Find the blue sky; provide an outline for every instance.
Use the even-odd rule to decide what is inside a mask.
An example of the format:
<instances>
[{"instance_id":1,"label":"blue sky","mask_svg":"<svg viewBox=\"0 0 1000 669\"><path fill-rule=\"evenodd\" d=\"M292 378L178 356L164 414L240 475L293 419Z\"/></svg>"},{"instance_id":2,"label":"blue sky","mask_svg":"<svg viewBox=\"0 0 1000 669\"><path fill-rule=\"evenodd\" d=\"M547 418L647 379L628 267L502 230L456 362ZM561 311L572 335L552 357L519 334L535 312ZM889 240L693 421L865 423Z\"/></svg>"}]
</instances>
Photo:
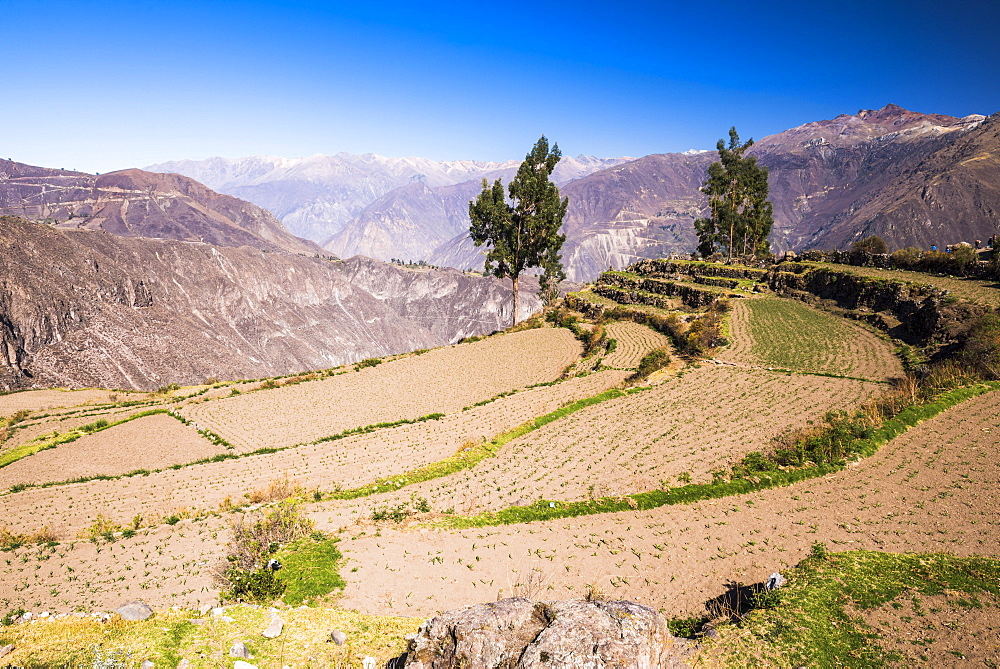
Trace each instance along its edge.
<instances>
[{"instance_id":1,"label":"blue sky","mask_svg":"<svg viewBox=\"0 0 1000 669\"><path fill-rule=\"evenodd\" d=\"M569 155L632 156L713 146L735 124L743 137L759 138L803 123L894 103L916 111L961 115L1000 112L1000 3L862 2L813 3L691 2L493 2L489 3L353 2L213 2L0 0L0 92L0 156L31 164L101 172L175 159L267 154L291 157L342 151L443 159L519 160L543 132Z\"/></svg>"}]
</instances>

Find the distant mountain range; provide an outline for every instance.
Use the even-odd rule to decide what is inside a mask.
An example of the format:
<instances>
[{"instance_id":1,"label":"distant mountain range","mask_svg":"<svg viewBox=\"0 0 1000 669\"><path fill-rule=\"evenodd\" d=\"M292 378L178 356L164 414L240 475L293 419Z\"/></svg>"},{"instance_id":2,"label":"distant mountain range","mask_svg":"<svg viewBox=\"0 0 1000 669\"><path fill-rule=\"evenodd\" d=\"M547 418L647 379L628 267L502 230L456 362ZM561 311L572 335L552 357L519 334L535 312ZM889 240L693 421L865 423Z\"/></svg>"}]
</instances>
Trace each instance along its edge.
<instances>
[{"instance_id":1,"label":"distant mountain range","mask_svg":"<svg viewBox=\"0 0 1000 669\"><path fill-rule=\"evenodd\" d=\"M772 249L843 248L868 235L881 235L891 247L940 245L987 238L996 232L1000 200L1000 118L973 115L962 118L912 112L892 104L880 109L809 123L759 140L751 151L769 170L776 222L772 237ZM176 170L270 209L292 229L324 245L326 251L345 257L357 254L383 259L426 260L432 264L464 268L481 268L483 253L468 240L468 202L479 192L481 179L510 178L518 163L436 162L342 154L295 160L264 158L167 163L151 168ZM621 267L638 259L692 251L696 244L692 221L705 213L705 199L699 190L709 164L718 158L714 151L692 151L628 159L563 158L555 177L570 202L564 229L568 237L562 256L571 280L590 280L607 267Z\"/></svg>"},{"instance_id":2,"label":"distant mountain range","mask_svg":"<svg viewBox=\"0 0 1000 669\"><path fill-rule=\"evenodd\" d=\"M217 157L199 161L183 160L163 163L144 168L152 172L174 172L193 178L217 191L248 200L273 212L292 233L322 244L327 244L370 205L395 189L422 186L430 189L468 182L479 184L482 178L511 177L521 162L517 160L499 162L477 161L437 161L421 158L393 158L370 154L358 155L339 153L333 156L319 155L293 159L267 156L251 156L230 160ZM563 158L553 176L557 183L563 183L627 160L579 156ZM362 251L345 240L331 245L338 255L353 255ZM390 256L366 253L387 260Z\"/></svg>"},{"instance_id":3,"label":"distant mountain range","mask_svg":"<svg viewBox=\"0 0 1000 669\"><path fill-rule=\"evenodd\" d=\"M254 204L215 192L195 180L176 174L161 174L132 169L98 175L32 166L0 159L0 213L48 223L60 229L104 230L120 236L171 239L202 242L219 246L247 246L272 251L278 250L311 255L324 253L316 244L294 236L268 211Z\"/></svg>"}]
</instances>

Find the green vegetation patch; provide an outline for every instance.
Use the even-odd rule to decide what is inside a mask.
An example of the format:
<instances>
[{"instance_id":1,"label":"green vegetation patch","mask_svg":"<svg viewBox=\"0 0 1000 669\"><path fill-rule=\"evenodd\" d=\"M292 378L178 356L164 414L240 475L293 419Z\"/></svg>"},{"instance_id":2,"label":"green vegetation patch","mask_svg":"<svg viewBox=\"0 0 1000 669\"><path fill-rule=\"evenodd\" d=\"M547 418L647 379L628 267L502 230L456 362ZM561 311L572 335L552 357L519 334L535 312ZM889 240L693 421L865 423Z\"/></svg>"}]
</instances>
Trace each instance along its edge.
<instances>
[{"instance_id":1,"label":"green vegetation patch","mask_svg":"<svg viewBox=\"0 0 1000 669\"><path fill-rule=\"evenodd\" d=\"M846 375L852 371L850 358L844 355L845 344L858 333L850 324L840 317L812 308L798 301L778 298L764 298L747 301L747 306L750 310L750 331L752 339L752 352L763 364L781 369L823 374Z\"/></svg>"},{"instance_id":2,"label":"green vegetation patch","mask_svg":"<svg viewBox=\"0 0 1000 669\"><path fill-rule=\"evenodd\" d=\"M286 585L282 601L287 605L296 606L315 601L320 598L343 589L347 585L337 570L343 555L338 549L336 540L325 539L317 541L311 538L295 542L279 550L274 556L282 565L282 569L277 572L277 579Z\"/></svg>"},{"instance_id":3,"label":"green vegetation patch","mask_svg":"<svg viewBox=\"0 0 1000 669\"><path fill-rule=\"evenodd\" d=\"M283 633L275 639L262 638L261 633L271 620L266 608L238 605L225 607L231 622L208 618L196 624L189 621L198 618L197 612L190 610L162 610L146 621L127 622L115 617L108 622L74 617L3 628L0 632L0 645L13 644L15 651L2 660L19 667L136 667L145 660L150 660L158 667L176 667L182 658L189 660L192 667L233 666L223 661L235 641L245 641L253 657L250 663L262 667L300 666L323 667L360 667L365 656L375 657L383 667L389 659L402 653L406 647L405 635L416 632L424 618L372 616L336 608L311 607L280 610L279 614L285 623ZM345 646L325 642L332 630L340 630L348 637Z\"/></svg>"},{"instance_id":4,"label":"green vegetation patch","mask_svg":"<svg viewBox=\"0 0 1000 669\"><path fill-rule=\"evenodd\" d=\"M978 602L977 595L1000 596L1000 560L978 557L965 558L939 554L896 554L871 551L854 551L823 555L818 551L787 573L788 583L760 601L757 608L739 622L718 626L719 635L709 651L721 666L742 666L759 662L765 665L836 667L878 667L897 664L905 659L899 654L882 648L878 634L864 621L864 612L905 597L964 594L972 597L957 601Z\"/></svg>"}]
</instances>

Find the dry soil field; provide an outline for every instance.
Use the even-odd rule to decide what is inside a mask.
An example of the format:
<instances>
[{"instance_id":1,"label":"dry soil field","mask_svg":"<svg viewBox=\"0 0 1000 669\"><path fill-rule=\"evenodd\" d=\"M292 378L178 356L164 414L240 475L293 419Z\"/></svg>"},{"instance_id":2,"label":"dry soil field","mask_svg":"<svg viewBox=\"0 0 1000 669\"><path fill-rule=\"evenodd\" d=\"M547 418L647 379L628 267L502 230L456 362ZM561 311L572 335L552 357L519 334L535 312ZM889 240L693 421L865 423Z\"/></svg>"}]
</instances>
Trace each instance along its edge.
<instances>
[{"instance_id":1,"label":"dry soil field","mask_svg":"<svg viewBox=\"0 0 1000 669\"><path fill-rule=\"evenodd\" d=\"M138 417L0 467L0 530L29 534L46 526L61 541L0 551L0 615L13 608L55 612L106 610L136 598L158 607L213 604L220 596L211 579L229 541L230 505L245 505L247 494L283 477L327 496L305 495L305 507L320 529L340 538L346 589L338 605L373 614L427 616L442 610L517 594L543 599L585 597L588 593L635 600L677 616L696 615L731 582L753 583L802 559L817 540L837 549L913 550L988 555L1000 553L1000 460L996 452L1000 392L991 392L954 407L883 446L877 454L834 474L765 491L688 504L477 529L442 529L450 518L546 500L571 501L704 483L751 451L767 450L777 434L818 421L826 412L856 406L901 371L889 344L863 328L792 301L757 297L734 301L729 333L733 345L715 362L699 362L672 376L654 377L651 386L580 408L567 406L621 385L646 353L667 343L664 336L635 323L609 323L605 332L618 343L599 371L557 381L583 350L567 329L541 328L432 351L305 382L270 388L259 381L153 395L143 407L82 407L48 410L66 393L21 393L0 398L4 411L35 410L0 446L0 458L56 431L66 433L101 419L113 422L153 407L177 412ZM509 440L475 465L394 490L345 500L327 494L403 476L525 425L535 428ZM425 499L432 510L402 523L371 520L373 510L414 503ZM16 485L137 471L143 474L23 489ZM101 534L109 523L136 530L132 536ZM108 401L102 390L77 395L81 401ZM533 420L554 412L561 416L537 427Z\"/></svg>"}]
</instances>

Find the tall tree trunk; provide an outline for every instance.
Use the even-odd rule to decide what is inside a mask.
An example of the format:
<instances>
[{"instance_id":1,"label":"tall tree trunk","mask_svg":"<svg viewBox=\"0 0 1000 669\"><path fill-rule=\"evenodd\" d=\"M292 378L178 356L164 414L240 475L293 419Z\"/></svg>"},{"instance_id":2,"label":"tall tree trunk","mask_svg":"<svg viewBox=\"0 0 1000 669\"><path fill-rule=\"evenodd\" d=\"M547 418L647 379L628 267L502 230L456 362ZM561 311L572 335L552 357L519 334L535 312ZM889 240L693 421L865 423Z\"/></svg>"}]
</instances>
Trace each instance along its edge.
<instances>
[{"instance_id":1,"label":"tall tree trunk","mask_svg":"<svg viewBox=\"0 0 1000 669\"><path fill-rule=\"evenodd\" d=\"M512 277L513 287L513 305L512 322L512 326L517 324L518 299L519 275Z\"/></svg>"}]
</instances>

